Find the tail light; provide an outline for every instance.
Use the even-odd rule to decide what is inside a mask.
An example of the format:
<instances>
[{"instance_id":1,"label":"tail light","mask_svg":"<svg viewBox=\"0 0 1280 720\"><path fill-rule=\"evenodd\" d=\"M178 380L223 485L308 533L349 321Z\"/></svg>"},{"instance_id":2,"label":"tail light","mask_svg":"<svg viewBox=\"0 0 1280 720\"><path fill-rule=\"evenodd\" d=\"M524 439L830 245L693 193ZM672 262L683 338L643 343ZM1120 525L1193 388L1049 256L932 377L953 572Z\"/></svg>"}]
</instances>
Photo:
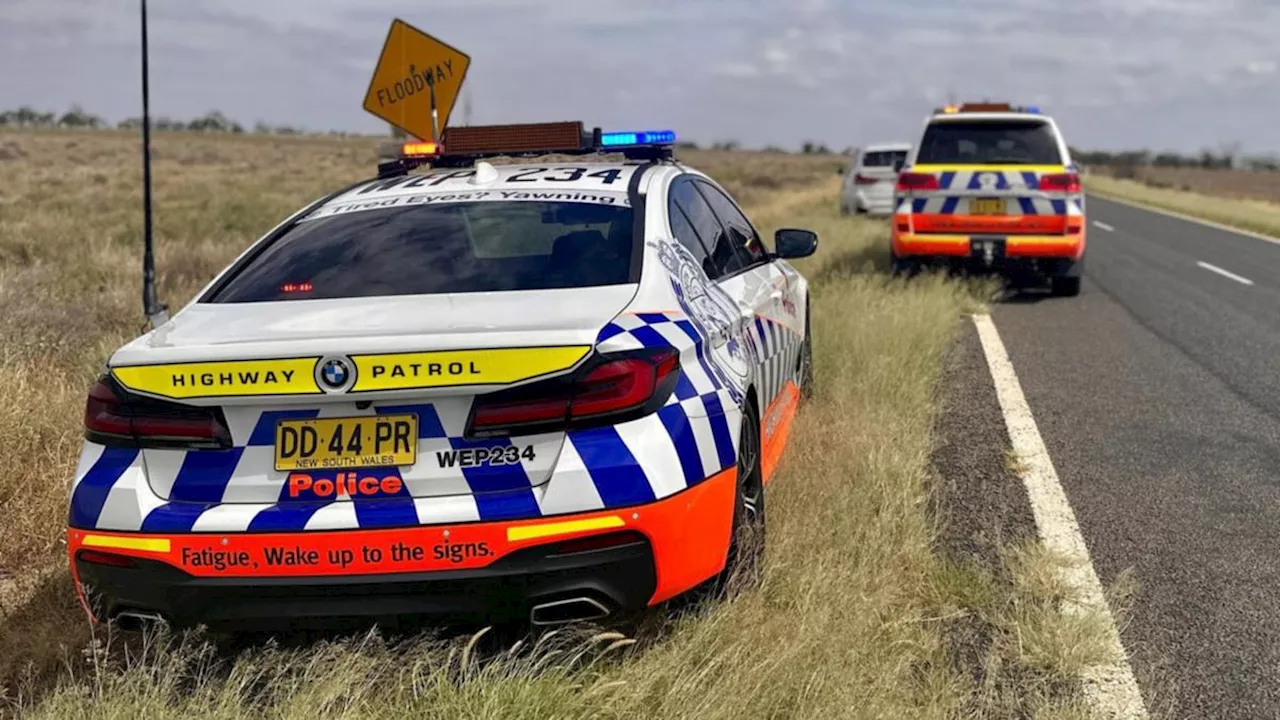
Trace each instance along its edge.
<instances>
[{"instance_id":1,"label":"tail light","mask_svg":"<svg viewBox=\"0 0 1280 720\"><path fill-rule=\"evenodd\" d=\"M879 180L875 177L865 176L861 174L856 174L854 178L855 185L867 185L876 183Z\"/></svg>"},{"instance_id":2,"label":"tail light","mask_svg":"<svg viewBox=\"0 0 1280 720\"><path fill-rule=\"evenodd\" d=\"M88 394L84 417L85 435L88 440L108 445L154 448L226 448L232 445L230 435L218 409L195 407L128 395L117 391L105 375L93 385Z\"/></svg>"},{"instance_id":3,"label":"tail light","mask_svg":"<svg viewBox=\"0 0 1280 720\"><path fill-rule=\"evenodd\" d=\"M81 550L77 555L77 559L83 562L92 564L123 568L133 568L138 566L133 558L126 556L113 553L90 550Z\"/></svg>"},{"instance_id":4,"label":"tail light","mask_svg":"<svg viewBox=\"0 0 1280 720\"><path fill-rule=\"evenodd\" d=\"M489 437L575 428L621 421L653 412L664 403L674 389L679 373L678 352L672 347L638 352L603 356L567 380L557 379L525 387L478 397L473 406L467 434L474 437Z\"/></svg>"},{"instance_id":5,"label":"tail light","mask_svg":"<svg viewBox=\"0 0 1280 720\"><path fill-rule=\"evenodd\" d=\"M1048 174L1040 177L1038 184L1040 190L1048 192L1080 193L1082 189L1079 175L1075 173L1063 173L1059 174Z\"/></svg>"},{"instance_id":6,"label":"tail light","mask_svg":"<svg viewBox=\"0 0 1280 720\"><path fill-rule=\"evenodd\" d=\"M903 172L898 175L896 186L896 192L932 191L940 189L939 181L936 175L931 173Z\"/></svg>"}]
</instances>

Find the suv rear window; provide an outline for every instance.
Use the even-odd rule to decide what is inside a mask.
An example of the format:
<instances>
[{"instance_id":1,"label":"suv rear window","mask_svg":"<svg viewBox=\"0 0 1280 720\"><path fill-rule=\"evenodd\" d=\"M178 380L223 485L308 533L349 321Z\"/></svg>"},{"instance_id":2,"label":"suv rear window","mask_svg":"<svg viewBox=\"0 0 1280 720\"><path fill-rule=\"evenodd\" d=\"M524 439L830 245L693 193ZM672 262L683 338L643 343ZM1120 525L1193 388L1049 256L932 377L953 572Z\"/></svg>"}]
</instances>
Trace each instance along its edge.
<instances>
[{"instance_id":1,"label":"suv rear window","mask_svg":"<svg viewBox=\"0 0 1280 720\"><path fill-rule=\"evenodd\" d=\"M1041 120L970 121L948 120L932 123L925 131L916 160L920 164L1022 164L1055 165L1063 163L1052 127Z\"/></svg>"},{"instance_id":2,"label":"suv rear window","mask_svg":"<svg viewBox=\"0 0 1280 720\"><path fill-rule=\"evenodd\" d=\"M484 201L413 205L327 214L301 221L251 258L205 301L223 303L572 288L627 284L632 280L633 247L632 212L630 207L580 202Z\"/></svg>"},{"instance_id":3,"label":"suv rear window","mask_svg":"<svg viewBox=\"0 0 1280 720\"><path fill-rule=\"evenodd\" d=\"M907 151L871 151L866 153L862 156L861 165L864 167L899 167L906 161Z\"/></svg>"}]
</instances>

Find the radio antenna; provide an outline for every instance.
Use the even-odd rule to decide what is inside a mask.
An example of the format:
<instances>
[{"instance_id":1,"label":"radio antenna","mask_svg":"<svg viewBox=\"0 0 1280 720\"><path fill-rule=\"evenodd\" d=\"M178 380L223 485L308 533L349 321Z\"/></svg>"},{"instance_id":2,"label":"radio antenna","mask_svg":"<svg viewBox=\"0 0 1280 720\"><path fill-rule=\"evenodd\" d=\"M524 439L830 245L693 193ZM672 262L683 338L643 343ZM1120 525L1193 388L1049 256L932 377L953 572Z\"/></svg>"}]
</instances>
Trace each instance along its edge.
<instances>
[{"instance_id":1,"label":"radio antenna","mask_svg":"<svg viewBox=\"0 0 1280 720\"><path fill-rule=\"evenodd\" d=\"M146 317L153 328L163 325L168 319L167 306L159 302L157 295L153 241L151 160L150 142L148 38L147 25L146 0L140 0L141 14L142 88L142 131L144 186L143 190L144 218L144 246L142 298Z\"/></svg>"}]
</instances>

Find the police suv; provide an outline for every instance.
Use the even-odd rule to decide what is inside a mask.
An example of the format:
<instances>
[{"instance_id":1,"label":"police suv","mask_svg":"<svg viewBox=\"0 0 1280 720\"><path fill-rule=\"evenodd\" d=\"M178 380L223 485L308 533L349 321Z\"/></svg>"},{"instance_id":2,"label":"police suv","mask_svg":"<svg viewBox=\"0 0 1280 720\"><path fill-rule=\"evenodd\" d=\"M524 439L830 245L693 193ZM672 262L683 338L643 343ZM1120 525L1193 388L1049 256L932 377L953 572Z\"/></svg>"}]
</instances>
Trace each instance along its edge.
<instances>
[{"instance_id":1,"label":"police suv","mask_svg":"<svg viewBox=\"0 0 1280 720\"><path fill-rule=\"evenodd\" d=\"M1074 296L1079 293L1086 248L1085 200L1078 172L1056 123L1034 107L1020 108L1004 103L970 103L938 109L926 122L922 134L897 179L891 235L891 255L895 270L912 272L922 264L938 260L1010 274L1027 270L1050 280L1054 294Z\"/></svg>"},{"instance_id":2,"label":"police suv","mask_svg":"<svg viewBox=\"0 0 1280 720\"><path fill-rule=\"evenodd\" d=\"M69 554L78 593L92 619L128 618L242 627L264 621L403 615L469 615L549 624L596 618L657 604L695 588L717 586L738 563L756 556L765 519L765 492L787 440L790 421L812 381L807 280L787 262L814 253L818 237L808 230L780 229L769 246L728 193L710 177L673 159L674 133L604 133L573 123L450 128L438 144L414 143L371 178L307 205L251 246L170 320L115 351L87 398L84 442L69 501ZM571 157L569 161L504 164L485 160L510 155Z\"/></svg>"}]
</instances>

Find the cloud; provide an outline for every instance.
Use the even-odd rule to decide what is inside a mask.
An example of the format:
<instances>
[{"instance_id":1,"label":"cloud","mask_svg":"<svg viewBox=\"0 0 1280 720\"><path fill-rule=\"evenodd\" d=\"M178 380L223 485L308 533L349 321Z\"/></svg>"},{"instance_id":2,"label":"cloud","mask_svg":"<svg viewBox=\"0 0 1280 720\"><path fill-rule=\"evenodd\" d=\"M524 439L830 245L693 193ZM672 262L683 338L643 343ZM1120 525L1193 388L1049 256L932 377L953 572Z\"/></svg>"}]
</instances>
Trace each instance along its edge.
<instances>
[{"instance_id":1,"label":"cloud","mask_svg":"<svg viewBox=\"0 0 1280 720\"><path fill-rule=\"evenodd\" d=\"M1040 104L1060 121L1076 146L1196 148L1232 139L1262 151L1274 148L1268 119L1280 111L1280 97L1265 91L1280 66L1280 49L1271 36L1280 23L1280 8L1269 0L933 0L739 0L730 7L721 0L434 0L427 6L416 0L151 0L153 109L159 114L190 117L216 107L241 120L376 132L386 127L359 107L390 19L398 16L468 52L474 60L466 82L478 123L575 118L606 127L674 126L686 137L796 146L807 138L840 147L914 135L925 112L949 99L986 96ZM5 0L0 27L0 66L24 70L0 74L0 104L63 109L75 101L114 120L138 113L137 0Z\"/></svg>"}]
</instances>

